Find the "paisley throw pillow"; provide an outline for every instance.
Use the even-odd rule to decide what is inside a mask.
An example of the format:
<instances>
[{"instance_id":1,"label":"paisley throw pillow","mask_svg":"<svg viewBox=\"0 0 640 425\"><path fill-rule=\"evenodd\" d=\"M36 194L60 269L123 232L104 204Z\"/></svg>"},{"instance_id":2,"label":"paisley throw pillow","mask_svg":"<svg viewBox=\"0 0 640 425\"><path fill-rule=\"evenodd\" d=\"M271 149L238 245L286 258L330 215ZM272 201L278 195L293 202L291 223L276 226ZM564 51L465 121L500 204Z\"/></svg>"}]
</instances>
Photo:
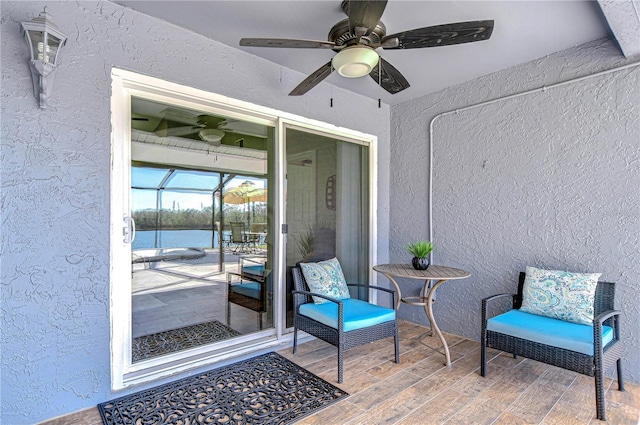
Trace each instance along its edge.
<instances>
[{"instance_id":1,"label":"paisley throw pillow","mask_svg":"<svg viewBox=\"0 0 640 425\"><path fill-rule=\"evenodd\" d=\"M564 271L539 269L532 267L526 267L526 275L523 290L523 298L521 311L580 324L592 325L594 316L594 300L597 283L600 273L573 273Z\"/></svg>"},{"instance_id":2,"label":"paisley throw pillow","mask_svg":"<svg viewBox=\"0 0 640 425\"><path fill-rule=\"evenodd\" d=\"M317 293L334 298L341 299L350 298L350 294L339 262L336 257L332 259L315 263L300 263L300 267L311 292ZM312 297L315 304L321 304L331 301L318 297Z\"/></svg>"}]
</instances>

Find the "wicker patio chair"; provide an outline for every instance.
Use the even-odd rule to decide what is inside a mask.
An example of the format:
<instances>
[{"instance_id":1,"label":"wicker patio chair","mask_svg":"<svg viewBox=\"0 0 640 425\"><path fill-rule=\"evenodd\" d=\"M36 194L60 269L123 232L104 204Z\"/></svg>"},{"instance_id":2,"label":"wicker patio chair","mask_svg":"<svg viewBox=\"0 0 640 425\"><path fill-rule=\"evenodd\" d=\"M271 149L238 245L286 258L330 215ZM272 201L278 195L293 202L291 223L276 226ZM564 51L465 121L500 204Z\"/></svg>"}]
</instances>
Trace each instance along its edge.
<instances>
[{"instance_id":1,"label":"wicker patio chair","mask_svg":"<svg viewBox=\"0 0 640 425\"><path fill-rule=\"evenodd\" d=\"M399 344L397 318L393 309L376 306L376 310L380 310L381 313L386 314L393 311L393 319L369 326L356 328L351 330L345 330L345 318L355 319L348 310L354 306L350 301L361 301L357 300L341 300L310 292L306 283L303 273L299 267L294 267L292 271L295 288L292 292L294 296L294 333L293 354L297 352L297 334L298 330L304 331L337 347L338 351L338 383L343 383L343 361L344 351L352 348L388 337L394 336L395 352L395 363L400 363L399 354ZM312 296L329 300L337 305L337 316L330 319L331 324L323 323L300 313L300 307L306 304L313 304ZM395 291L384 288L359 284L348 284L349 287L362 287L382 291L390 294L392 299L391 305L395 307Z\"/></svg>"},{"instance_id":2,"label":"wicker patio chair","mask_svg":"<svg viewBox=\"0 0 640 425\"><path fill-rule=\"evenodd\" d=\"M614 310L614 298L615 284L610 282L598 282L594 302L593 339L591 344L592 354L588 354L545 344L499 332L487 329L489 319L487 312L489 303L504 297L511 297L512 309L518 309L522 306L525 272L520 272L517 294L501 294L482 299L481 361L481 376L486 376L486 351L487 347L538 361L583 374L595 378L595 386L597 418L606 421L604 390L604 372L616 363L617 369L618 387L620 391L624 391L624 386L621 366L622 346L620 342L620 311ZM611 327L611 340L603 346L603 326Z\"/></svg>"},{"instance_id":3,"label":"wicker patio chair","mask_svg":"<svg viewBox=\"0 0 640 425\"><path fill-rule=\"evenodd\" d=\"M267 287L265 261L266 257L244 257L240 256L238 260L238 272L227 272L228 287L227 302L228 300L227 313L227 325L230 325L231 319L231 303L236 304L256 312L258 319L258 329L263 330L263 314L267 312L269 293Z\"/></svg>"}]
</instances>

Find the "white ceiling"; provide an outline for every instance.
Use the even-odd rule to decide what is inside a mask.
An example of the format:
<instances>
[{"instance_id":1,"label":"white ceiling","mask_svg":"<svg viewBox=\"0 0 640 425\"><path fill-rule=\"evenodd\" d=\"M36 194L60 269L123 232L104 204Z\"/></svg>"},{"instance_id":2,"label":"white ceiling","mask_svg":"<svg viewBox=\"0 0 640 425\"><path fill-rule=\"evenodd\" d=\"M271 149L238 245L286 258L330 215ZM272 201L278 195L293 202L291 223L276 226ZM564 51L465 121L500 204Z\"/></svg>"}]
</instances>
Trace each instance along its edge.
<instances>
[{"instance_id":1,"label":"white ceiling","mask_svg":"<svg viewBox=\"0 0 640 425\"><path fill-rule=\"evenodd\" d=\"M472 79L610 35L609 27L598 3L593 1L571 0L543 1L467 1L447 0L409 1L389 0L382 18L389 34L422 27L456 22L492 19L496 22L490 40L458 45L422 49L377 51L403 74L412 86L393 96L381 88L368 76L356 79L346 79L335 72L324 81L374 99L380 98L384 103L396 104ZM118 0L117 3L188 29L220 42L264 58L286 67L300 72L300 81L331 59L335 53L328 49L297 49L240 47L238 43L241 37L284 38L326 40L329 31L334 24L346 17L340 8L341 0L303 1L150 1Z\"/></svg>"}]
</instances>

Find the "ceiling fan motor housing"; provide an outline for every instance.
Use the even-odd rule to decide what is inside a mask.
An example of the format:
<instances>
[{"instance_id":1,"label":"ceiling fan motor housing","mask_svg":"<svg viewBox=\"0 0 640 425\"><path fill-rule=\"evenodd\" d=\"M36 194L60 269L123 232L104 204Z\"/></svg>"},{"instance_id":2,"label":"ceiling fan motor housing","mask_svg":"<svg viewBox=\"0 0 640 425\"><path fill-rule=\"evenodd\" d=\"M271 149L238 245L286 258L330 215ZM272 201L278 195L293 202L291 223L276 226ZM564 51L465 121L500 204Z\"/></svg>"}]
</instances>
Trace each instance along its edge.
<instances>
[{"instance_id":1,"label":"ceiling fan motor housing","mask_svg":"<svg viewBox=\"0 0 640 425\"><path fill-rule=\"evenodd\" d=\"M379 45L382 39L386 34L386 28L382 21L379 21L375 28L366 35L358 36L350 32L349 27L349 20L346 19L339 22L332 27L328 35L328 41L336 43L334 50L339 51L346 47L358 44L367 45Z\"/></svg>"},{"instance_id":2,"label":"ceiling fan motor housing","mask_svg":"<svg viewBox=\"0 0 640 425\"><path fill-rule=\"evenodd\" d=\"M375 67L378 64L379 56L371 45L378 45L386 33L386 29L383 23L379 22L377 26L367 34L359 36L350 32L349 24L349 20L345 19L333 26L328 35L328 40L335 43L335 50L338 52L332 60L332 67L342 76L348 78L358 78L369 74Z\"/></svg>"}]
</instances>

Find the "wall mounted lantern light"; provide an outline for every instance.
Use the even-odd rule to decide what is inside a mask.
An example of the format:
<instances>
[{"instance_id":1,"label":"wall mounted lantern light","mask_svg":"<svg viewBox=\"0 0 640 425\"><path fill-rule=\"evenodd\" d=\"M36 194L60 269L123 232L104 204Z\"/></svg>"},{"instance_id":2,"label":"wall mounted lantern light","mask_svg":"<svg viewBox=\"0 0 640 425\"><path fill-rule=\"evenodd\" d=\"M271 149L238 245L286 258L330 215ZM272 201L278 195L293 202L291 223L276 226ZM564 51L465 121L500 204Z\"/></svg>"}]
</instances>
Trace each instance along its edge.
<instances>
[{"instance_id":1,"label":"wall mounted lantern light","mask_svg":"<svg viewBox=\"0 0 640 425\"><path fill-rule=\"evenodd\" d=\"M67 38L50 19L50 15L47 12L47 6L37 17L30 21L21 23L26 40L30 50L30 64L35 96L39 100L41 108L46 108L48 100L50 96L58 60L59 53Z\"/></svg>"}]
</instances>

